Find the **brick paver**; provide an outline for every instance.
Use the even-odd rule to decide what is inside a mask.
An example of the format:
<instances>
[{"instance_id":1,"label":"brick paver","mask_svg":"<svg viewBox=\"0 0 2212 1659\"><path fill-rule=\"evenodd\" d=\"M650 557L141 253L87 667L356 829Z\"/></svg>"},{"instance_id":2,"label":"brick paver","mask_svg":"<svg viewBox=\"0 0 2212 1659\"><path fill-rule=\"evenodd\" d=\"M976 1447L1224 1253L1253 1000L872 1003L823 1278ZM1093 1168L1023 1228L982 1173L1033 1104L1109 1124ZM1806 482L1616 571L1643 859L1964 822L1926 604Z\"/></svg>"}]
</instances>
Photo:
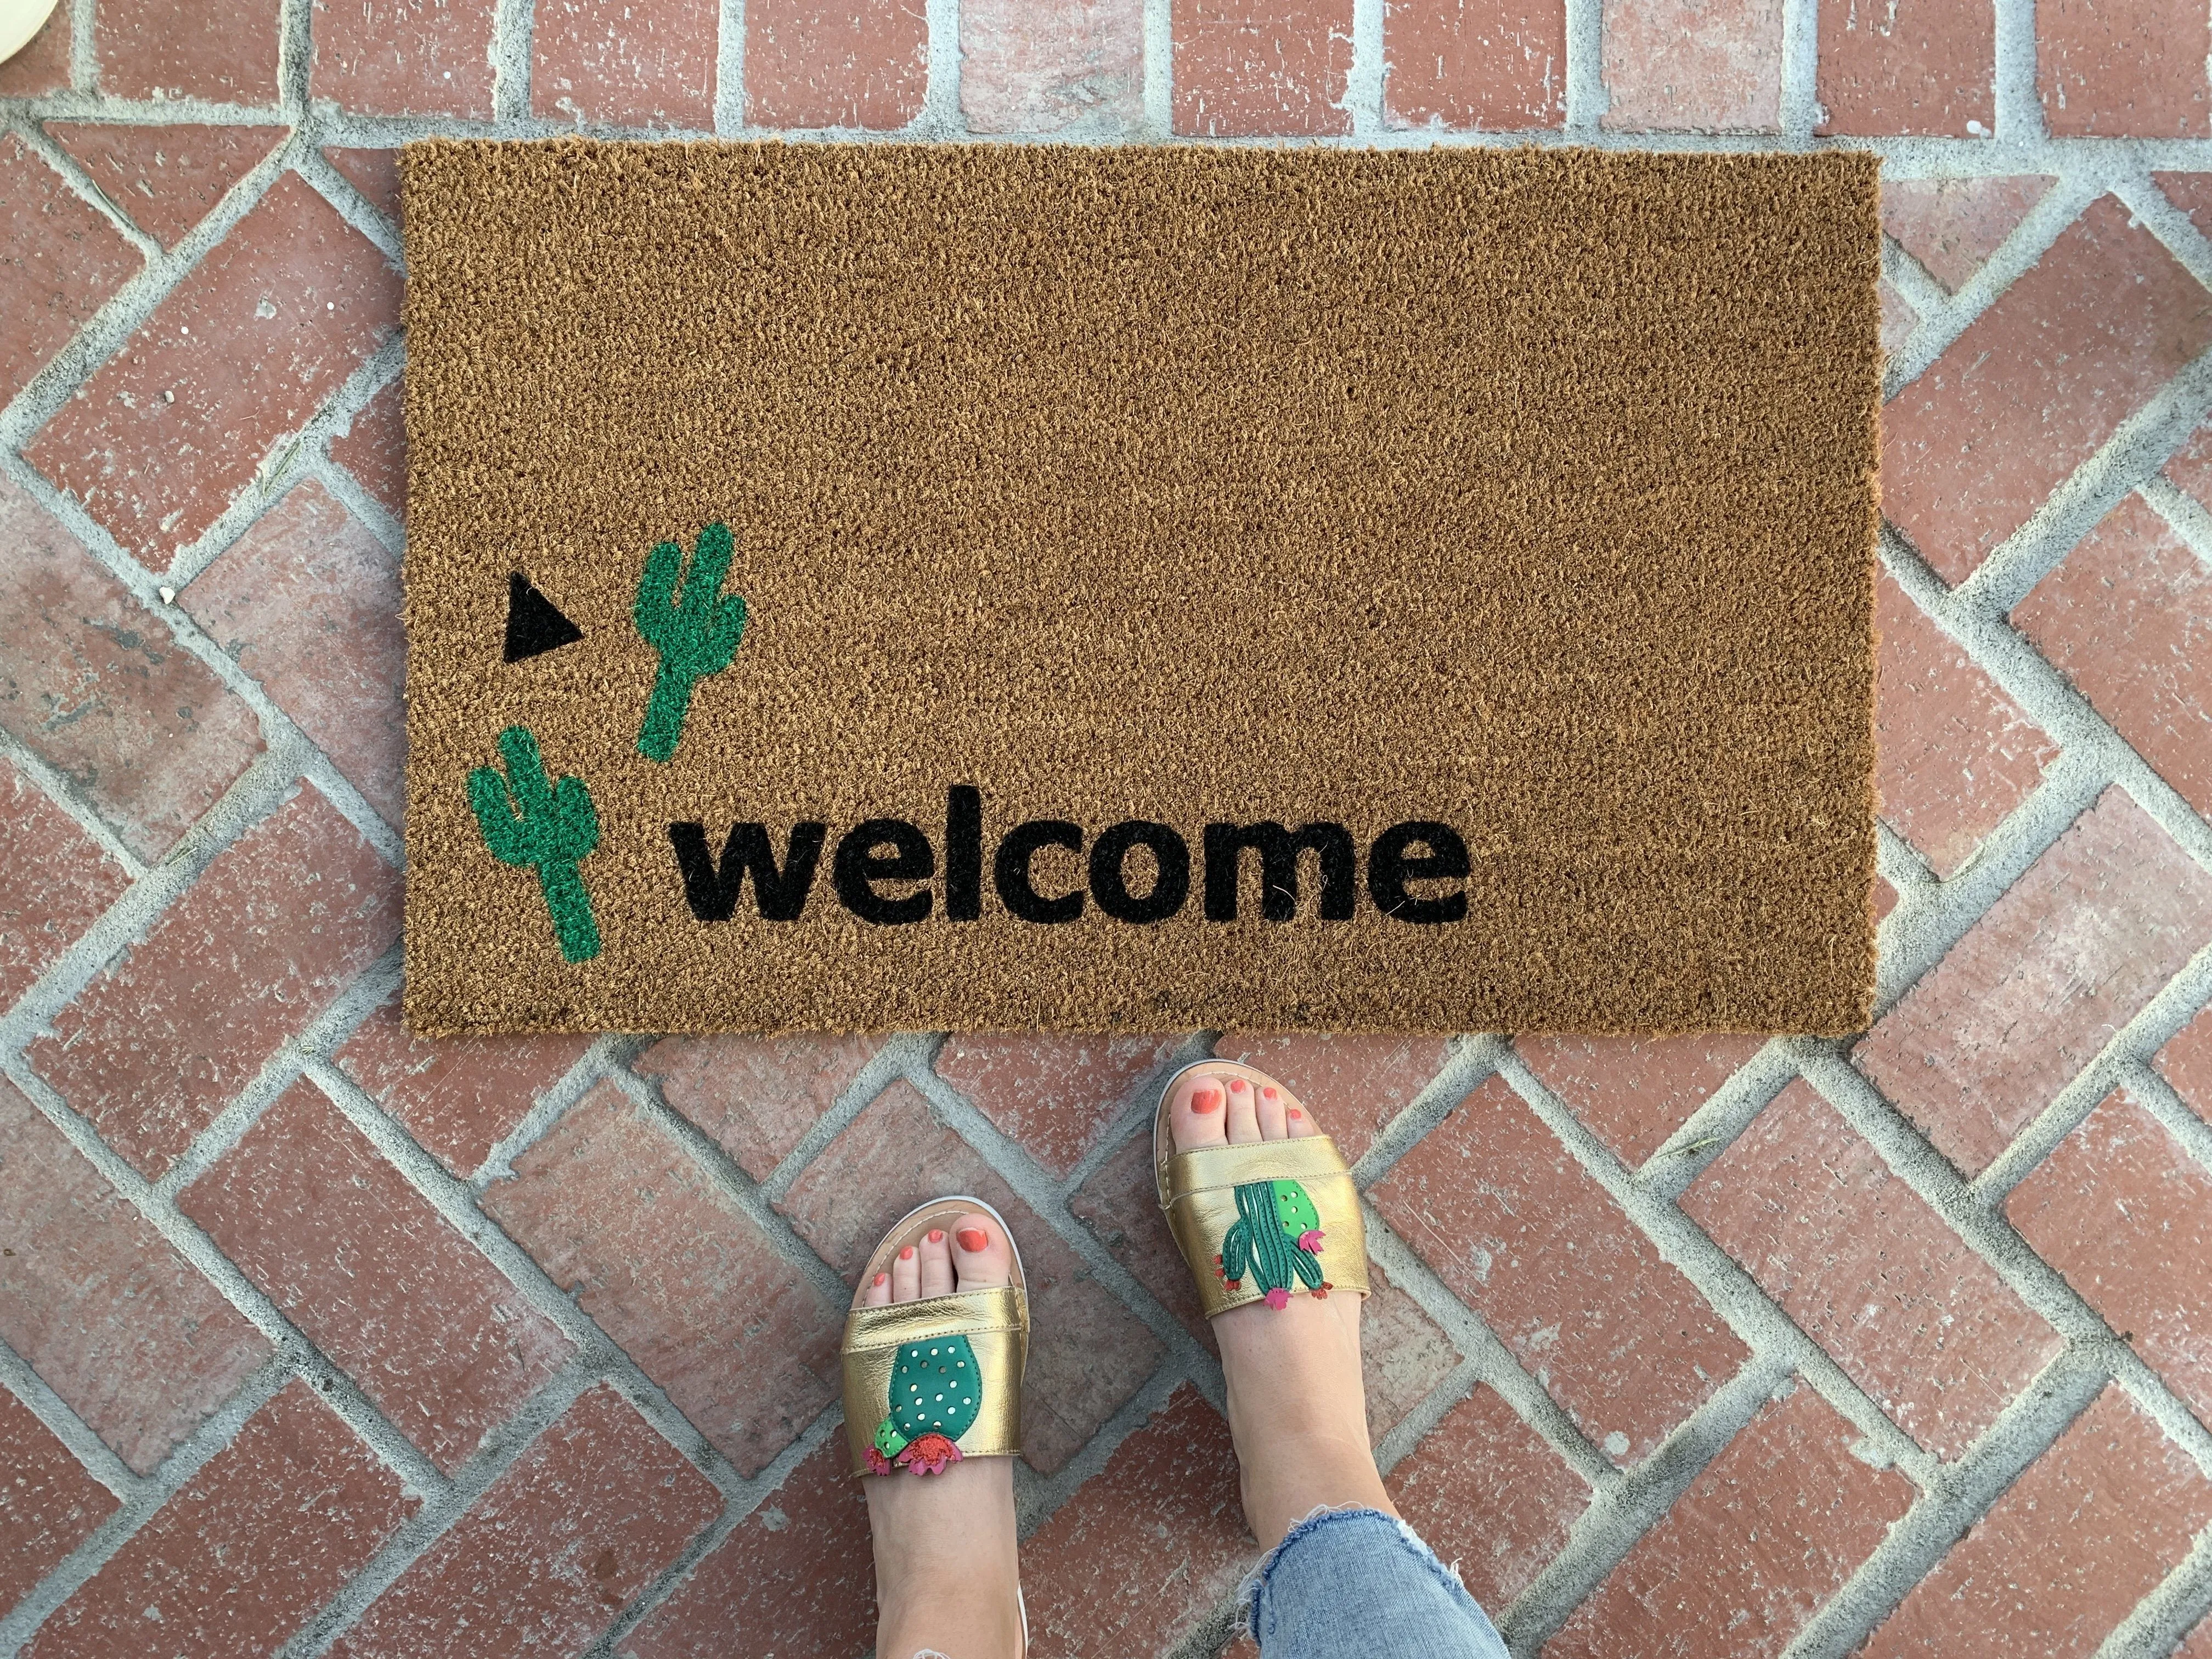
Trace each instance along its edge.
<instances>
[{"instance_id":1,"label":"brick paver","mask_svg":"<svg viewBox=\"0 0 2212 1659\"><path fill-rule=\"evenodd\" d=\"M2212 97L2208 97L2206 58L2212 54L2212 21L2172 0L2124 0L2119 4L2093 3L2093 0L2045 0L2036 11L2038 82L2046 128L2056 136L2111 136L2173 138L2212 137Z\"/></svg>"},{"instance_id":2,"label":"brick paver","mask_svg":"<svg viewBox=\"0 0 2212 1659\"><path fill-rule=\"evenodd\" d=\"M405 1030L395 999L388 999L359 1025L334 1057L342 1069L403 1124L415 1139L461 1176L473 1174L550 1088L561 1080L590 1046L589 1037L560 1035L512 1039L422 1039Z\"/></svg>"},{"instance_id":3,"label":"brick paver","mask_svg":"<svg viewBox=\"0 0 2212 1659\"><path fill-rule=\"evenodd\" d=\"M2042 174L1971 179L1885 179L1881 191L1882 227L1947 292L1956 293L1996 250L2050 187L2053 180Z\"/></svg>"},{"instance_id":4,"label":"brick paver","mask_svg":"<svg viewBox=\"0 0 2212 1659\"><path fill-rule=\"evenodd\" d=\"M1924 1446L1948 1458L1962 1454L2063 1346L2057 1332L2034 1315L1842 1119L1802 1080L1790 1085L1681 1197L1681 1205L1896 1421Z\"/></svg>"},{"instance_id":5,"label":"brick paver","mask_svg":"<svg viewBox=\"0 0 2212 1659\"><path fill-rule=\"evenodd\" d=\"M1471 1594L1493 1613L1510 1604L1557 1555L1589 1502L1589 1490L1557 1454L1490 1389L1480 1385L1448 1413L1418 1450L1392 1470L1386 1485L1395 1507L1443 1559L1456 1566Z\"/></svg>"},{"instance_id":6,"label":"brick paver","mask_svg":"<svg viewBox=\"0 0 2212 1659\"><path fill-rule=\"evenodd\" d=\"M746 9L744 88L748 121L756 125L802 129L839 127L887 131L904 125L920 113L927 83L927 28L923 0L751 0Z\"/></svg>"},{"instance_id":7,"label":"brick paver","mask_svg":"<svg viewBox=\"0 0 2212 1659\"><path fill-rule=\"evenodd\" d=\"M0 76L0 1652L861 1656L873 1639L866 1513L836 1417L836 1286L904 1206L958 1188L1001 1207L1023 1247L1037 1327L1026 1395L1025 1575L1039 1652L1186 1656L1216 1644L1257 1547L1244 1529L1206 1326L1157 1213L1143 1111L1176 1052L1241 1056L1286 1079L1372 1177L1370 1227L1396 1235L1363 1314L1369 1411L1392 1493L1528 1654L2086 1653L2134 1620L2167 1632L2212 1601L2204 1499L2212 1460L2212 797L2203 596L2212 450L2202 404L2212 173L2172 142L2208 139L2206 13L2174 0L2041 0L2033 7L1609 0L1589 14L1520 0L77 0ZM1607 149L1836 143L1883 152L1886 515L1949 586L2015 536L2006 562L1924 617L1911 568L1878 583L1884 1018L1859 1042L1494 1033L1480 1039L1248 1035L419 1039L402 1029L392 975L400 877L378 853L401 823L395 570L405 509L396 147L459 122L499 137L556 130L1077 142L1591 143ZM1743 1390L1796 1368L1793 1393L1754 1412ZM228 1297L284 1320L276 1349ZM1923 1486L1936 1509L1881 1547Z\"/></svg>"},{"instance_id":8,"label":"brick paver","mask_svg":"<svg viewBox=\"0 0 2212 1659\"><path fill-rule=\"evenodd\" d=\"M399 280L379 252L295 175L287 173L22 452L28 461L79 500L126 550L157 570L213 524L282 435L295 431L398 324Z\"/></svg>"},{"instance_id":9,"label":"brick paver","mask_svg":"<svg viewBox=\"0 0 2212 1659\"><path fill-rule=\"evenodd\" d=\"M180 1195L179 1206L322 1351L345 1368L386 1416L446 1471L458 1468L567 1358L571 1345L399 1176L309 1082L300 1081L273 1103L235 1147Z\"/></svg>"},{"instance_id":10,"label":"brick paver","mask_svg":"<svg viewBox=\"0 0 2212 1659\"><path fill-rule=\"evenodd\" d=\"M1884 820L1902 835L1941 876L1952 876L1969 863L1992 831L2031 794L2061 748L1947 635L1917 608L1893 580L1885 575L1877 585L1876 621L1880 634L1876 717L1878 747L1876 779Z\"/></svg>"},{"instance_id":11,"label":"brick paver","mask_svg":"<svg viewBox=\"0 0 2212 1659\"><path fill-rule=\"evenodd\" d=\"M100 86L109 96L157 102L181 98L264 106L276 94L280 40L280 0L209 0L193 11L191 27L180 27L170 6L159 0L98 0L95 33Z\"/></svg>"},{"instance_id":12,"label":"brick paver","mask_svg":"<svg viewBox=\"0 0 2212 1659\"><path fill-rule=\"evenodd\" d=\"M1810 1389L1800 1385L1784 1401L1769 1403L1704 1472L1544 1650L1547 1659L1619 1655L1649 1659L1747 1659L1780 1653L1803 1623L1872 1552L1913 1501L1913 1486L1896 1470L1876 1470L1854 1455L1856 1431Z\"/></svg>"},{"instance_id":13,"label":"brick paver","mask_svg":"<svg viewBox=\"0 0 2212 1659\"><path fill-rule=\"evenodd\" d=\"M1176 132L1212 137L1338 134L1351 131L1350 113L1342 106L1351 67L1352 0L1172 0L1174 125Z\"/></svg>"},{"instance_id":14,"label":"brick paver","mask_svg":"<svg viewBox=\"0 0 2212 1659\"><path fill-rule=\"evenodd\" d=\"M495 7L485 0L404 0L386 8L364 0L313 0L311 95L363 115L444 115L482 119L490 115L494 75L490 58Z\"/></svg>"},{"instance_id":15,"label":"brick paver","mask_svg":"<svg viewBox=\"0 0 2212 1659\"><path fill-rule=\"evenodd\" d=\"M312 785L301 785L290 801L220 855L195 887L52 1023L51 1034L30 1045L29 1062L129 1160L150 1176L159 1176L286 1039L297 1035L345 985L398 938L398 878Z\"/></svg>"},{"instance_id":16,"label":"brick paver","mask_svg":"<svg viewBox=\"0 0 2212 1659\"><path fill-rule=\"evenodd\" d=\"M1757 1036L1718 1036L1655 1039L1548 1036L1522 1037L1516 1046L1533 1073L1565 1102L1578 1119L1632 1167L1644 1164L1733 1073L1751 1059L1764 1044Z\"/></svg>"},{"instance_id":17,"label":"brick paver","mask_svg":"<svg viewBox=\"0 0 2212 1659\"><path fill-rule=\"evenodd\" d=\"M2117 201L2100 196L2036 264L1959 337L1931 368L1884 410L1883 510L1947 582L1961 581L2180 366L2212 343L2212 298Z\"/></svg>"},{"instance_id":18,"label":"brick paver","mask_svg":"<svg viewBox=\"0 0 2212 1659\"><path fill-rule=\"evenodd\" d=\"M337 1659L498 1659L523 1652L579 1652L608 1626L625 1603L670 1564L721 1506L714 1488L611 1389L600 1386L580 1396L476 1503L465 1516L381 1595L330 1651Z\"/></svg>"},{"instance_id":19,"label":"brick paver","mask_svg":"<svg viewBox=\"0 0 2212 1659\"><path fill-rule=\"evenodd\" d=\"M625 1659L725 1659L732 1653L774 1653L784 1659L852 1659L872 1646L875 1614L872 1564L866 1499L852 1474L842 1434L836 1434L809 1455L723 1541L702 1559L663 1604L619 1646Z\"/></svg>"},{"instance_id":20,"label":"brick paver","mask_svg":"<svg viewBox=\"0 0 2212 1659\"><path fill-rule=\"evenodd\" d=\"M759 1229L679 1145L644 1120L620 1091L604 1083L514 1164L514 1177L487 1189L483 1205L636 1361L742 1474L752 1474L780 1452L836 1395L836 1348L845 1311L775 1252Z\"/></svg>"},{"instance_id":21,"label":"brick paver","mask_svg":"<svg viewBox=\"0 0 2212 1659\"><path fill-rule=\"evenodd\" d=\"M2212 1176L2124 1091L2108 1097L2008 1198L2005 1212L2016 1228L2203 1417L2212 1415Z\"/></svg>"},{"instance_id":22,"label":"brick paver","mask_svg":"<svg viewBox=\"0 0 2212 1659\"><path fill-rule=\"evenodd\" d=\"M1623 1465L1640 1460L1737 1368L1747 1353L1741 1342L1500 1079L1492 1079L1472 1093L1372 1190L1376 1206L1390 1225L1496 1333L1611 1458Z\"/></svg>"},{"instance_id":23,"label":"brick paver","mask_svg":"<svg viewBox=\"0 0 2212 1659\"><path fill-rule=\"evenodd\" d=\"M118 1507L118 1499L84 1470L66 1446L22 1403L0 1390L0 1616L4 1616L50 1571L86 1540Z\"/></svg>"},{"instance_id":24,"label":"brick paver","mask_svg":"<svg viewBox=\"0 0 2212 1659\"><path fill-rule=\"evenodd\" d=\"M0 1002L14 1002L130 884L125 872L72 817L12 764L0 758L0 843L8 848L7 861L0 866Z\"/></svg>"},{"instance_id":25,"label":"brick paver","mask_svg":"<svg viewBox=\"0 0 2212 1659\"><path fill-rule=\"evenodd\" d=\"M1828 117L1817 130L1826 133L1987 137L1994 133L1995 21L1992 9L1947 3L1947 0L1902 0L1879 7L1849 3L1822 8L1819 21L1817 95Z\"/></svg>"},{"instance_id":26,"label":"brick paver","mask_svg":"<svg viewBox=\"0 0 2212 1659\"><path fill-rule=\"evenodd\" d=\"M2013 620L2051 663L2063 672L2156 770L2201 812L2212 813L2212 569L2141 496L2123 501L2013 612Z\"/></svg>"},{"instance_id":27,"label":"brick paver","mask_svg":"<svg viewBox=\"0 0 2212 1659\"><path fill-rule=\"evenodd\" d=\"M46 124L46 131L68 154L82 165L108 199L166 248L173 246L216 205L224 194L286 137L288 128L259 126L189 126L145 127L59 121Z\"/></svg>"},{"instance_id":28,"label":"brick paver","mask_svg":"<svg viewBox=\"0 0 2212 1659\"><path fill-rule=\"evenodd\" d=\"M329 757L389 823L401 822L404 745L402 690L404 666L397 560L320 484L311 478L295 486L184 591L179 602L208 634Z\"/></svg>"},{"instance_id":29,"label":"brick paver","mask_svg":"<svg viewBox=\"0 0 2212 1659\"><path fill-rule=\"evenodd\" d=\"M1977 1173L2098 1054L2106 1042L2212 935L2212 873L2194 864L2124 789L2112 788L2072 824L1923 980L1916 984L1856 1049L1854 1062L1964 1171Z\"/></svg>"},{"instance_id":30,"label":"brick paver","mask_svg":"<svg viewBox=\"0 0 2212 1659\"><path fill-rule=\"evenodd\" d=\"M2059 1659L2093 1654L2112 1628L2186 1554L2195 1534L2212 1520L2212 1480L2116 1385L2112 1385L2017 1480L1988 1515L1908 1596L1866 1650L1869 1659L1977 1652L2037 1653Z\"/></svg>"},{"instance_id":31,"label":"brick paver","mask_svg":"<svg viewBox=\"0 0 2212 1659\"><path fill-rule=\"evenodd\" d=\"M545 0L534 15L532 99L534 112L547 118L632 127L662 126L696 129L712 126L716 84L717 0Z\"/></svg>"},{"instance_id":32,"label":"brick paver","mask_svg":"<svg viewBox=\"0 0 2212 1659\"><path fill-rule=\"evenodd\" d=\"M937 1073L970 1097L988 1117L1048 1170L1064 1176L1081 1160L1102 1132L1136 1099L1140 1084L1153 1083L1147 1097L1156 1097L1169 1060L1183 1040L1175 1036L1064 1036L1060 1035L1012 1036L953 1036L938 1057Z\"/></svg>"},{"instance_id":33,"label":"brick paver","mask_svg":"<svg viewBox=\"0 0 2212 1659\"><path fill-rule=\"evenodd\" d=\"M12 1085L0 1079L0 1216L5 1216L7 1242L0 1252L0 1339L134 1470L148 1473L209 1413L226 1400L270 1352L267 1342Z\"/></svg>"},{"instance_id":34,"label":"brick paver","mask_svg":"<svg viewBox=\"0 0 2212 1659\"><path fill-rule=\"evenodd\" d=\"M1778 0L1665 0L1655 5L1638 0L1604 0L1603 77L1608 101L1602 125L1612 129L1769 132L1778 129L1783 49L1783 9Z\"/></svg>"},{"instance_id":35,"label":"brick paver","mask_svg":"<svg viewBox=\"0 0 2212 1659\"><path fill-rule=\"evenodd\" d=\"M1559 0L1388 0L1384 11L1384 46L1389 66L1384 87L1383 118L1391 126L1462 131L1558 127L1565 117L1566 8Z\"/></svg>"},{"instance_id":36,"label":"brick paver","mask_svg":"<svg viewBox=\"0 0 2212 1659\"><path fill-rule=\"evenodd\" d=\"M179 1656L178 1659L228 1659L275 1651L360 1568L419 1504L303 1381L294 1380L272 1400L76 1594L46 1621L26 1651L27 1659L95 1658L126 1652Z\"/></svg>"},{"instance_id":37,"label":"brick paver","mask_svg":"<svg viewBox=\"0 0 2212 1659\"><path fill-rule=\"evenodd\" d=\"M82 543L19 487L0 477L0 538L9 555L0 565L0 726L67 778L74 791L141 857L157 860L234 783L264 746L257 720L206 665L179 645L168 624L137 605L126 589L97 565Z\"/></svg>"},{"instance_id":38,"label":"brick paver","mask_svg":"<svg viewBox=\"0 0 2212 1659\"><path fill-rule=\"evenodd\" d=\"M970 130L978 132L1057 133L1073 126L1132 125L1142 117L1142 0L969 0L960 8L961 107Z\"/></svg>"},{"instance_id":39,"label":"brick paver","mask_svg":"<svg viewBox=\"0 0 2212 1659\"><path fill-rule=\"evenodd\" d=\"M53 168L12 135L0 141L0 234L5 237L5 255L0 257L0 304L9 321L0 338L0 398L14 397L142 265L137 251L94 207L73 194Z\"/></svg>"}]
</instances>

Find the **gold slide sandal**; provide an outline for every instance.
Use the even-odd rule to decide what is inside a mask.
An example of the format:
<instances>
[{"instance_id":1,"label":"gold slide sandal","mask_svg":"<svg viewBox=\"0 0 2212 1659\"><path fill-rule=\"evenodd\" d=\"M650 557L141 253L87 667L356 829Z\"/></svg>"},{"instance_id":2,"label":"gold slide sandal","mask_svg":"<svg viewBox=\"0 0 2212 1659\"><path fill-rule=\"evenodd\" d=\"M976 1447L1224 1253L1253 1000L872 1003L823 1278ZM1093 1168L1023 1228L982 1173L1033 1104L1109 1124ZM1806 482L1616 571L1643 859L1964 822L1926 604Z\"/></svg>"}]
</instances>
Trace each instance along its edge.
<instances>
[{"instance_id":1,"label":"gold slide sandal","mask_svg":"<svg viewBox=\"0 0 2212 1659\"><path fill-rule=\"evenodd\" d=\"M886 1232L860 1275L863 1291L901 1250L934 1228L948 1229L963 1211L988 1214L1008 1242L1012 1283L882 1306L853 1305L849 1310L841 1350L846 1433L854 1475L936 1473L967 1456L1019 1455L1021 1387L1030 1334L1024 1275L1012 1231L992 1206L971 1196L948 1196L919 1206Z\"/></svg>"},{"instance_id":2,"label":"gold slide sandal","mask_svg":"<svg viewBox=\"0 0 2212 1659\"><path fill-rule=\"evenodd\" d=\"M1356 1189L1343 1158L1326 1135L1173 1151L1168 1104L1176 1085L1193 1071L1244 1078L1255 1087L1284 1088L1278 1080L1249 1066L1208 1060L1179 1068L1162 1087L1152 1133L1158 1196L1181 1255L1191 1269L1206 1317L1260 1300L1280 1310L1294 1294L1369 1293L1364 1223Z\"/></svg>"}]
</instances>

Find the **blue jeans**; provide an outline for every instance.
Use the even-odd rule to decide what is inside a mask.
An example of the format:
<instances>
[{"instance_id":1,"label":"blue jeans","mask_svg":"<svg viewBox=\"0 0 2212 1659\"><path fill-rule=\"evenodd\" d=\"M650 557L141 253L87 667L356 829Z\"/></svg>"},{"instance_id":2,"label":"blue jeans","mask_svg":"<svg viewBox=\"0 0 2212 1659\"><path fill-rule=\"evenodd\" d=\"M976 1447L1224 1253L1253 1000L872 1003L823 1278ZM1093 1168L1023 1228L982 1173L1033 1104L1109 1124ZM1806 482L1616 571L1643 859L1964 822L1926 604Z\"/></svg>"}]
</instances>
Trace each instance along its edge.
<instances>
[{"instance_id":1,"label":"blue jeans","mask_svg":"<svg viewBox=\"0 0 2212 1659\"><path fill-rule=\"evenodd\" d=\"M1508 1659L1505 1645L1485 1613L1453 1572L1401 1521L1369 1508L1319 1511L1293 1528L1246 1584L1246 1620L1265 1659Z\"/></svg>"}]
</instances>

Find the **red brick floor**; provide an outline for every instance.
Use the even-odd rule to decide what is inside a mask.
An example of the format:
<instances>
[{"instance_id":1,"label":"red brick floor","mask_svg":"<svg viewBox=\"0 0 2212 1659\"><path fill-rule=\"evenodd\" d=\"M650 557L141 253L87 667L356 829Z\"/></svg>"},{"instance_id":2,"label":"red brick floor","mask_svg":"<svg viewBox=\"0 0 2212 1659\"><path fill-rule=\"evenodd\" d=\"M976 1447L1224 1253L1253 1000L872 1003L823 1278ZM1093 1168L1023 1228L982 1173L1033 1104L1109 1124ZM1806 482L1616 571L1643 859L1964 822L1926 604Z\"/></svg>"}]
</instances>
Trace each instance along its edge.
<instances>
[{"instance_id":1,"label":"red brick floor","mask_svg":"<svg viewBox=\"0 0 2212 1659\"><path fill-rule=\"evenodd\" d=\"M847 1274L895 1208L947 1185L981 1191L1021 1229L1039 1321L1018 1483L1040 1653L1212 1659L1250 1565L1212 1344L1152 1209L1140 1127L1155 1080L1191 1054L1245 1055L1299 1084L1359 1159L1376 1255L1369 1392L1389 1489L1529 1656L2212 1655L2212 44L2202 0L2040 0L2032 8L1795 0L67 0L0 87L0 1655L860 1655L872 1638L865 1515L839 1464L835 1346ZM434 131L530 136L577 129L647 135L1137 142L1869 148L1885 156L1881 1007L1862 1040L1323 1039L1173 1031L1112 1038L416 1040L397 1021L403 444L394 146Z\"/></svg>"}]
</instances>

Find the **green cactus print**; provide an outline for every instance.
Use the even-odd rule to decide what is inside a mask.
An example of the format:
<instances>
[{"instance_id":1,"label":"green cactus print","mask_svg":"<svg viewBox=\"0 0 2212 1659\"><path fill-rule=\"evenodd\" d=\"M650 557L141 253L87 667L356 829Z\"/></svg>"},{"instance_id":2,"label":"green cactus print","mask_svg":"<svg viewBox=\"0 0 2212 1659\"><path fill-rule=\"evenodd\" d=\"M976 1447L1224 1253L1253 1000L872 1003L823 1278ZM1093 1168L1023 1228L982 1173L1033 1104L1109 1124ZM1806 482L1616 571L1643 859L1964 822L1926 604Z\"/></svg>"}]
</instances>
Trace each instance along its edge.
<instances>
[{"instance_id":1,"label":"green cactus print","mask_svg":"<svg viewBox=\"0 0 2212 1659\"><path fill-rule=\"evenodd\" d=\"M900 1466L922 1474L939 1473L963 1456L955 1443L977 1420L983 1398L983 1385L975 1356L967 1337L957 1334L903 1344L895 1353L890 1386L890 1413L876 1431L866 1460L872 1473L886 1475Z\"/></svg>"},{"instance_id":2,"label":"green cactus print","mask_svg":"<svg viewBox=\"0 0 2212 1659\"><path fill-rule=\"evenodd\" d=\"M1246 1276L1255 1279L1269 1306L1279 1310L1286 1306L1292 1290L1301 1282L1317 1297L1325 1297L1332 1285L1322 1278L1318 1257L1324 1240L1316 1208L1306 1191L1295 1181L1280 1179L1245 1183L1232 1189L1238 1216L1225 1235L1222 1254L1214 1259L1217 1273L1231 1291L1240 1290Z\"/></svg>"},{"instance_id":3,"label":"green cactus print","mask_svg":"<svg viewBox=\"0 0 2212 1659\"><path fill-rule=\"evenodd\" d=\"M575 866L598 846L599 825L587 788L580 779L568 775L549 786L536 739L526 727L505 728L497 740L507 773L490 767L475 768L468 777L468 793L485 843L496 858L511 866L535 866L561 951L567 962L578 963L595 957L602 948L588 891Z\"/></svg>"},{"instance_id":4,"label":"green cactus print","mask_svg":"<svg viewBox=\"0 0 2212 1659\"><path fill-rule=\"evenodd\" d=\"M696 681L726 669L744 633L747 612L743 597L719 592L732 558L732 536L726 525L715 521L701 530L686 573L686 555L678 542L657 544L645 562L632 612L636 630L661 656L639 735L637 747L648 759L665 763L675 752Z\"/></svg>"}]
</instances>

